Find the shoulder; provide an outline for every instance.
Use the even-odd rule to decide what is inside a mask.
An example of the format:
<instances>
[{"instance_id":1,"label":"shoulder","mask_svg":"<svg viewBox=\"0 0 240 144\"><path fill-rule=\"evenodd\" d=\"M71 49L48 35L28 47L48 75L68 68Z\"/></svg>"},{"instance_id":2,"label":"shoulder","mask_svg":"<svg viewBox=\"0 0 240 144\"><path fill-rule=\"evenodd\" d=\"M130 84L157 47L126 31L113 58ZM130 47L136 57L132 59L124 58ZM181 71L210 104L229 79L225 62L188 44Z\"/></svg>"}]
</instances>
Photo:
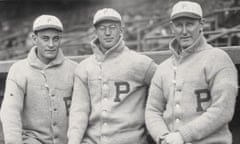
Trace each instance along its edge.
<instances>
[{"instance_id":1,"label":"shoulder","mask_svg":"<svg viewBox=\"0 0 240 144\"><path fill-rule=\"evenodd\" d=\"M79 76L86 76L87 74L87 72L91 66L92 68L95 62L94 60L94 56L92 55L88 57L83 60L79 63L78 63L76 67L75 74Z\"/></svg>"},{"instance_id":2,"label":"shoulder","mask_svg":"<svg viewBox=\"0 0 240 144\"><path fill-rule=\"evenodd\" d=\"M19 84L17 85L24 87L24 85L26 81L26 79L28 75L28 73L30 69L30 67L27 61L27 59L22 59L24 60L20 60L16 62L10 67L7 77L8 80L12 80L16 82L17 83Z\"/></svg>"},{"instance_id":3,"label":"shoulder","mask_svg":"<svg viewBox=\"0 0 240 144\"><path fill-rule=\"evenodd\" d=\"M77 68L85 68L90 65L92 65L92 64L94 60L94 55L90 55L90 56L84 59L77 64Z\"/></svg>"},{"instance_id":4,"label":"shoulder","mask_svg":"<svg viewBox=\"0 0 240 144\"><path fill-rule=\"evenodd\" d=\"M24 60L19 60L14 63L13 64L10 68L9 71L9 73L15 72L14 73L16 72L19 73L19 72L24 71L27 69L28 65L27 59L22 59Z\"/></svg>"},{"instance_id":5,"label":"shoulder","mask_svg":"<svg viewBox=\"0 0 240 144\"><path fill-rule=\"evenodd\" d=\"M142 65L143 64L144 65L148 65L153 62L154 62L151 58L141 53L136 52L132 50L130 50L129 55L129 56L132 60L134 62Z\"/></svg>"},{"instance_id":6,"label":"shoulder","mask_svg":"<svg viewBox=\"0 0 240 144\"><path fill-rule=\"evenodd\" d=\"M232 65L233 63L229 55L223 50L219 48L212 48L208 50L207 50L204 55L205 57L206 55L206 59L208 63L215 65L222 65L223 67L228 65Z\"/></svg>"},{"instance_id":7,"label":"shoulder","mask_svg":"<svg viewBox=\"0 0 240 144\"><path fill-rule=\"evenodd\" d=\"M72 67L76 67L77 66L77 62L74 61L68 58L65 58L65 62L68 66Z\"/></svg>"},{"instance_id":8,"label":"shoulder","mask_svg":"<svg viewBox=\"0 0 240 144\"><path fill-rule=\"evenodd\" d=\"M149 56L148 56L141 53L138 53L134 51L130 51L128 58L132 60L125 60L135 71L139 71L140 73L140 71L144 73L144 71L146 72L150 70L150 71L154 71L155 73L157 65Z\"/></svg>"},{"instance_id":9,"label":"shoulder","mask_svg":"<svg viewBox=\"0 0 240 144\"><path fill-rule=\"evenodd\" d=\"M169 58L168 58L161 63L157 66L157 69L155 74L160 76L161 75L168 75L172 68L172 57L171 57Z\"/></svg>"},{"instance_id":10,"label":"shoulder","mask_svg":"<svg viewBox=\"0 0 240 144\"><path fill-rule=\"evenodd\" d=\"M142 53L131 50L130 49L130 54L138 59L151 60L153 60L151 58L147 56Z\"/></svg>"},{"instance_id":11,"label":"shoulder","mask_svg":"<svg viewBox=\"0 0 240 144\"><path fill-rule=\"evenodd\" d=\"M218 58L225 57L229 57L229 56L223 49L217 48L211 48L206 51L208 54L208 55L213 56L220 57Z\"/></svg>"},{"instance_id":12,"label":"shoulder","mask_svg":"<svg viewBox=\"0 0 240 144\"><path fill-rule=\"evenodd\" d=\"M170 67L171 66L172 66L173 57L172 56L168 58L161 63L159 64L158 69L165 69Z\"/></svg>"}]
</instances>

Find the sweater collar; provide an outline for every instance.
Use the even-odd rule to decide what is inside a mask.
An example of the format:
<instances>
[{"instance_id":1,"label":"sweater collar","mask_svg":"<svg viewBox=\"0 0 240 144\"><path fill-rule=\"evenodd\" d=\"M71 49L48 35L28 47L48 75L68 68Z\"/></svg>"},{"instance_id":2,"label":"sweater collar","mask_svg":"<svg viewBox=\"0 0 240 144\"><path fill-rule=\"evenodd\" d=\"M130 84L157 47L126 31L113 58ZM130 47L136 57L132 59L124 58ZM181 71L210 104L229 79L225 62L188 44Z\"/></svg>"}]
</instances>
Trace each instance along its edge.
<instances>
[{"instance_id":1,"label":"sweater collar","mask_svg":"<svg viewBox=\"0 0 240 144\"><path fill-rule=\"evenodd\" d=\"M123 51L125 47L125 43L122 38L121 36L119 40L112 48L111 48L104 53L100 50L100 44L98 39L97 38L92 41L91 44L93 52L95 56L98 61L103 61L107 58L110 57L114 57L118 55Z\"/></svg>"},{"instance_id":2,"label":"sweater collar","mask_svg":"<svg viewBox=\"0 0 240 144\"><path fill-rule=\"evenodd\" d=\"M170 51L173 53L174 57L178 58L177 59L181 57L185 57L196 52L206 49L208 47L205 47L207 43L206 40L202 34L200 34L200 35L196 41L191 45L188 48L184 49L182 49L181 51L180 46L177 40L176 39L176 38L172 40L169 44Z\"/></svg>"},{"instance_id":3,"label":"sweater collar","mask_svg":"<svg viewBox=\"0 0 240 144\"><path fill-rule=\"evenodd\" d=\"M34 67L40 69L44 69L58 65L62 64L65 58L64 57L63 53L61 49L59 49L58 53L55 59L50 62L49 64L45 64L38 58L36 53L37 49L36 45L35 47L34 47L31 49L29 54L28 55L27 59L29 64Z\"/></svg>"}]
</instances>

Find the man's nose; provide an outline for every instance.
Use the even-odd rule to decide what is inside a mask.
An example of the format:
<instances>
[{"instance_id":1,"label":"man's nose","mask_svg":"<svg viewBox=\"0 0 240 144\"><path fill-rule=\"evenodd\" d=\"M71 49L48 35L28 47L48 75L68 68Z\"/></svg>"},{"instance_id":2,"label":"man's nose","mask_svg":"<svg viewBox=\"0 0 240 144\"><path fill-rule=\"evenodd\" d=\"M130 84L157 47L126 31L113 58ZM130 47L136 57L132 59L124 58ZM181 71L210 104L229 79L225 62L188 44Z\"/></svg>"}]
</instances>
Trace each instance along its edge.
<instances>
[{"instance_id":1,"label":"man's nose","mask_svg":"<svg viewBox=\"0 0 240 144\"><path fill-rule=\"evenodd\" d=\"M105 31L105 35L110 35L111 33L110 28L108 26Z\"/></svg>"},{"instance_id":2,"label":"man's nose","mask_svg":"<svg viewBox=\"0 0 240 144\"><path fill-rule=\"evenodd\" d=\"M53 40L49 40L49 47L53 47L54 43L53 45Z\"/></svg>"},{"instance_id":3,"label":"man's nose","mask_svg":"<svg viewBox=\"0 0 240 144\"><path fill-rule=\"evenodd\" d=\"M185 34L187 33L186 25L183 25L183 28L182 33Z\"/></svg>"}]
</instances>

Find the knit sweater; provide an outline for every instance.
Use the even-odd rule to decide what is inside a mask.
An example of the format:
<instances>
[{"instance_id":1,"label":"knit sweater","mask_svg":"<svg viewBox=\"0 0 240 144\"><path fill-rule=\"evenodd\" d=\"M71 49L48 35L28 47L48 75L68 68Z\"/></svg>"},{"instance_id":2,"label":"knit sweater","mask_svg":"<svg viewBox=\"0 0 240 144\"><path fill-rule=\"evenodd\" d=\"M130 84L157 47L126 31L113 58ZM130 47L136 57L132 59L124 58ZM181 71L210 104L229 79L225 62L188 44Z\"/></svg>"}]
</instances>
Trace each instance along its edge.
<instances>
[{"instance_id":1,"label":"knit sweater","mask_svg":"<svg viewBox=\"0 0 240 144\"><path fill-rule=\"evenodd\" d=\"M179 132L182 136L185 142L189 142L193 144L232 144L232 138L227 123L231 121L234 111L234 107L238 89L237 78L237 72L235 67L229 56L222 49L214 48L206 43L205 38L201 35L195 43L178 54L179 47L175 38L170 44L170 49L174 55L161 64L160 64L152 80L149 92L149 96L146 109L146 124L150 133L156 141L164 135L170 132Z\"/></svg>"},{"instance_id":2,"label":"knit sweater","mask_svg":"<svg viewBox=\"0 0 240 144\"><path fill-rule=\"evenodd\" d=\"M105 54L100 51L98 40L95 40L92 44L94 54L83 61L79 64L76 70L75 77L74 91L70 113L70 121L68 134L69 144L78 144L82 143L95 144L130 144L128 143L137 144L146 144L146 132L144 126L144 118L145 104L147 93L147 88L155 71L156 67L155 63L148 57L137 53L128 49L121 38L118 43L106 52Z\"/></svg>"},{"instance_id":3,"label":"knit sweater","mask_svg":"<svg viewBox=\"0 0 240 144\"><path fill-rule=\"evenodd\" d=\"M28 138L36 140L44 144L66 144L67 142L68 112L68 108L70 103L72 92L74 79L73 75L76 63L64 57L60 48L56 59L47 65L43 64L36 56L36 47L31 49L28 58L19 61L12 65L7 76L6 88L1 110L1 118L3 126L4 138L6 144L22 144L24 140Z\"/></svg>"}]
</instances>

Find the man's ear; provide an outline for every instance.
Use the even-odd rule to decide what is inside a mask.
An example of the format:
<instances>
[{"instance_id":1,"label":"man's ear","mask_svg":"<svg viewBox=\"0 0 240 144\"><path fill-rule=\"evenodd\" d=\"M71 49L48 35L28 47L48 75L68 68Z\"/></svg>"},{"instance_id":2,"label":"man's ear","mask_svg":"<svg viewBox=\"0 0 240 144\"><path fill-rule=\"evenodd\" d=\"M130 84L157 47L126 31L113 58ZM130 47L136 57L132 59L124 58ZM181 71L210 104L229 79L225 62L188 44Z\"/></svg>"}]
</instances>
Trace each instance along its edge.
<instances>
[{"instance_id":1,"label":"man's ear","mask_svg":"<svg viewBox=\"0 0 240 144\"><path fill-rule=\"evenodd\" d=\"M203 28L205 23L205 19L201 19L200 22L201 25L200 32L203 32Z\"/></svg>"},{"instance_id":2,"label":"man's ear","mask_svg":"<svg viewBox=\"0 0 240 144\"><path fill-rule=\"evenodd\" d=\"M124 35L124 26L122 25L120 25L120 34L122 38Z\"/></svg>"},{"instance_id":3,"label":"man's ear","mask_svg":"<svg viewBox=\"0 0 240 144\"><path fill-rule=\"evenodd\" d=\"M173 35L175 32L173 28L173 22L171 20L169 23L170 29Z\"/></svg>"},{"instance_id":4,"label":"man's ear","mask_svg":"<svg viewBox=\"0 0 240 144\"><path fill-rule=\"evenodd\" d=\"M34 44L36 44L37 36L37 34L33 32L31 32L31 37Z\"/></svg>"},{"instance_id":5,"label":"man's ear","mask_svg":"<svg viewBox=\"0 0 240 144\"><path fill-rule=\"evenodd\" d=\"M203 26L205 24L206 20L202 18L200 21L200 24Z\"/></svg>"},{"instance_id":6,"label":"man's ear","mask_svg":"<svg viewBox=\"0 0 240 144\"><path fill-rule=\"evenodd\" d=\"M120 31L123 35L124 31L124 27L125 29L124 24L120 24Z\"/></svg>"},{"instance_id":7,"label":"man's ear","mask_svg":"<svg viewBox=\"0 0 240 144\"><path fill-rule=\"evenodd\" d=\"M95 35L97 33L97 29L96 26L93 26L92 28Z\"/></svg>"}]
</instances>

